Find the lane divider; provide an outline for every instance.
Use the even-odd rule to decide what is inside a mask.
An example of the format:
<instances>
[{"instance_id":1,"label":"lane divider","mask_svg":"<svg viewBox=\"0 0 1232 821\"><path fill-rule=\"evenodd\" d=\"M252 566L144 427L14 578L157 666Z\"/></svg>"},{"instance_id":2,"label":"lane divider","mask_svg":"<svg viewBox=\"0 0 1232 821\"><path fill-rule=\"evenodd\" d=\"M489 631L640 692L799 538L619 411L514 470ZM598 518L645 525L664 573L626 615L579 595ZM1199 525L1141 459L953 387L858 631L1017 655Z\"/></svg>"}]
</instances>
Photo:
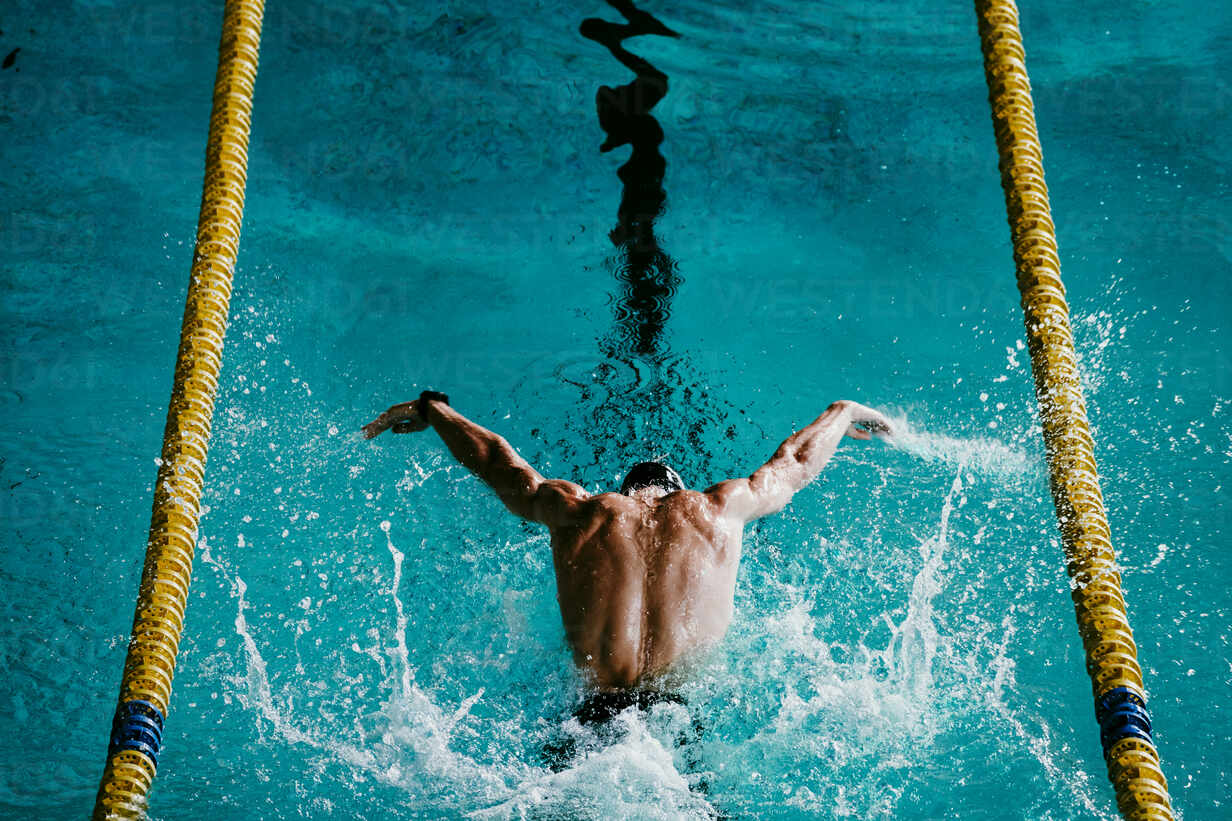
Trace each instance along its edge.
<instances>
[{"instance_id":1,"label":"lane divider","mask_svg":"<svg viewBox=\"0 0 1232 821\"><path fill-rule=\"evenodd\" d=\"M1131 821L1171 821L1173 814L1166 781L1154 743L1137 651L1130 628L1098 478L1059 261L1016 6L1013 0L975 0L1008 219L1050 475L1050 483L1072 586L1072 597L1092 685L1105 760L1121 814Z\"/></svg>"},{"instance_id":2,"label":"lane divider","mask_svg":"<svg viewBox=\"0 0 1232 821\"><path fill-rule=\"evenodd\" d=\"M148 796L157 768L190 582L200 514L200 500L242 220L247 176L247 153L264 6L263 0L226 0L206 154L205 175L192 268L154 498L146 555L106 762L92 817L96 820L145 818Z\"/></svg>"}]
</instances>

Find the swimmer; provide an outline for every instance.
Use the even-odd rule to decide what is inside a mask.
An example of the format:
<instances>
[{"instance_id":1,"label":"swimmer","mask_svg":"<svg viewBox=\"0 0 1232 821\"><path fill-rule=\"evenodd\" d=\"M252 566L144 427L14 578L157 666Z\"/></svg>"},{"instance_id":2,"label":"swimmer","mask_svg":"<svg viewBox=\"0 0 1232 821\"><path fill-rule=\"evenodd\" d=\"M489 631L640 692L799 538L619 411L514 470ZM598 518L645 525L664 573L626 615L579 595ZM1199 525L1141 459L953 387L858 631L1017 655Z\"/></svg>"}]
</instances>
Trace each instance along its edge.
<instances>
[{"instance_id":1,"label":"swimmer","mask_svg":"<svg viewBox=\"0 0 1232 821\"><path fill-rule=\"evenodd\" d=\"M676 700L660 686L677 661L722 639L733 617L735 586L745 523L781 510L796 493L818 477L844 436L862 440L892 434L890 422L883 414L852 401L834 402L818 418L783 442L770 460L746 477L725 480L703 491L689 490L681 476L666 463L647 461L631 466L619 491L592 495L574 482L543 477L500 436L468 420L449 405L446 395L426 390L419 399L392 406L362 430L369 440L391 428L398 434L434 428L457 460L491 487L511 513L549 528L562 622L576 664L598 692L577 714L603 720L634 704L644 709L657 693L667 700Z\"/></svg>"}]
</instances>

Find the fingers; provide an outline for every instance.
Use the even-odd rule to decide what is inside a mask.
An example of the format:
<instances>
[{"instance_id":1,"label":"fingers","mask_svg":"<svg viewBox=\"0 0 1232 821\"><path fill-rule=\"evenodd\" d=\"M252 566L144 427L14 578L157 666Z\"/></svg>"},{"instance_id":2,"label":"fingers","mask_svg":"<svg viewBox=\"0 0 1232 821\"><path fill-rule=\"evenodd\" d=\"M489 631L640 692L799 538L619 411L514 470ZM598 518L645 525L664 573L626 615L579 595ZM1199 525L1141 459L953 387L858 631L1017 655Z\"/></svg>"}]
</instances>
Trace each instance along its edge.
<instances>
[{"instance_id":1,"label":"fingers","mask_svg":"<svg viewBox=\"0 0 1232 821\"><path fill-rule=\"evenodd\" d=\"M388 412L383 412L371 422L366 425L361 429L365 439L372 439L381 433L389 427L391 423Z\"/></svg>"},{"instance_id":2,"label":"fingers","mask_svg":"<svg viewBox=\"0 0 1232 821\"><path fill-rule=\"evenodd\" d=\"M892 434L892 429L888 424L878 421L867 421L862 423L871 435L880 438L889 438Z\"/></svg>"},{"instance_id":3,"label":"fingers","mask_svg":"<svg viewBox=\"0 0 1232 821\"><path fill-rule=\"evenodd\" d=\"M374 438L392 427L394 433L404 433L415 432L426 429L427 425L419 416L418 400L395 404L361 429L366 440Z\"/></svg>"},{"instance_id":4,"label":"fingers","mask_svg":"<svg viewBox=\"0 0 1232 821\"><path fill-rule=\"evenodd\" d=\"M849 426L846 435L852 438L860 440L867 440L871 439L871 433L867 430L860 428L853 424Z\"/></svg>"},{"instance_id":5,"label":"fingers","mask_svg":"<svg viewBox=\"0 0 1232 821\"><path fill-rule=\"evenodd\" d=\"M888 418L883 414L870 408L861 407L861 412L854 415L853 422L876 434L887 435L892 434L892 427Z\"/></svg>"}]
</instances>

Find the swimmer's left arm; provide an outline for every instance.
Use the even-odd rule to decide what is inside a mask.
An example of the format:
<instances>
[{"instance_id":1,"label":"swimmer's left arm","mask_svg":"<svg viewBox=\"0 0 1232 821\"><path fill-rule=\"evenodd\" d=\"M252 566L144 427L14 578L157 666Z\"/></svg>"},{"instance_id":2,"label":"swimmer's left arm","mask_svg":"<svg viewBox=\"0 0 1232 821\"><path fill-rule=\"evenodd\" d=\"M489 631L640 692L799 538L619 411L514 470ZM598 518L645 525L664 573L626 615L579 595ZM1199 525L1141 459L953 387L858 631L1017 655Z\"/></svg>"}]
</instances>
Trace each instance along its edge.
<instances>
[{"instance_id":1,"label":"swimmer's left arm","mask_svg":"<svg viewBox=\"0 0 1232 821\"><path fill-rule=\"evenodd\" d=\"M457 460L494 490L506 507L517 516L552 526L568 513L571 499L585 498L586 492L575 484L559 480L547 480L524 459L516 451L503 437L471 421L443 402L427 399L394 406L363 430L369 439L390 427L405 425L402 429L408 431L434 428Z\"/></svg>"},{"instance_id":2,"label":"swimmer's left arm","mask_svg":"<svg viewBox=\"0 0 1232 821\"><path fill-rule=\"evenodd\" d=\"M362 432L366 439L372 439L387 430L392 428L395 433L405 433L423 431L429 426L422 418L419 412L419 399L394 405L377 416L374 420L363 427Z\"/></svg>"},{"instance_id":3,"label":"swimmer's left arm","mask_svg":"<svg viewBox=\"0 0 1232 821\"><path fill-rule=\"evenodd\" d=\"M510 512L522 518L542 523L550 527L567 523L575 509L575 503L589 496L581 487L567 481L546 479L533 467L501 436L471 421L445 403L431 401L427 410L428 423L436 430L455 458L492 488Z\"/></svg>"}]
</instances>

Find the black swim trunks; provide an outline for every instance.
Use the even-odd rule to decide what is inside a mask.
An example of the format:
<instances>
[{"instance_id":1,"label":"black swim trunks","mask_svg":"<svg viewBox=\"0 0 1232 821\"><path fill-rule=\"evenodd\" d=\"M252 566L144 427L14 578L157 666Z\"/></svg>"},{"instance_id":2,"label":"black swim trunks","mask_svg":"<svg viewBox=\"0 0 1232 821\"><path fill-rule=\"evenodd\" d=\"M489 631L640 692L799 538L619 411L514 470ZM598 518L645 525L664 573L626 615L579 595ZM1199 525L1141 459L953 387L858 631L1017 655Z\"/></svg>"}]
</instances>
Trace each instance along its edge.
<instances>
[{"instance_id":1,"label":"black swim trunks","mask_svg":"<svg viewBox=\"0 0 1232 821\"><path fill-rule=\"evenodd\" d=\"M613 720L632 706L645 713L657 704L675 704L687 707L687 703L683 696L672 692L646 689L626 689L628 690L596 691L587 696L573 712L573 717L584 727L594 732L600 745L612 743L623 735L623 731L612 725ZM547 742L542 748L543 763L554 771L565 769L581 752L574 737L562 734ZM702 727L696 719L691 719L689 730L678 734L675 743L677 747L686 747L696 741L702 736Z\"/></svg>"},{"instance_id":2,"label":"black swim trunks","mask_svg":"<svg viewBox=\"0 0 1232 821\"><path fill-rule=\"evenodd\" d=\"M677 694L664 691L641 689L628 689L626 690L602 691L595 692L586 698L579 707L574 710L574 717L584 726L600 726L609 722L625 710L634 706L639 710L645 712L656 704L669 703L687 706L685 699Z\"/></svg>"}]
</instances>

